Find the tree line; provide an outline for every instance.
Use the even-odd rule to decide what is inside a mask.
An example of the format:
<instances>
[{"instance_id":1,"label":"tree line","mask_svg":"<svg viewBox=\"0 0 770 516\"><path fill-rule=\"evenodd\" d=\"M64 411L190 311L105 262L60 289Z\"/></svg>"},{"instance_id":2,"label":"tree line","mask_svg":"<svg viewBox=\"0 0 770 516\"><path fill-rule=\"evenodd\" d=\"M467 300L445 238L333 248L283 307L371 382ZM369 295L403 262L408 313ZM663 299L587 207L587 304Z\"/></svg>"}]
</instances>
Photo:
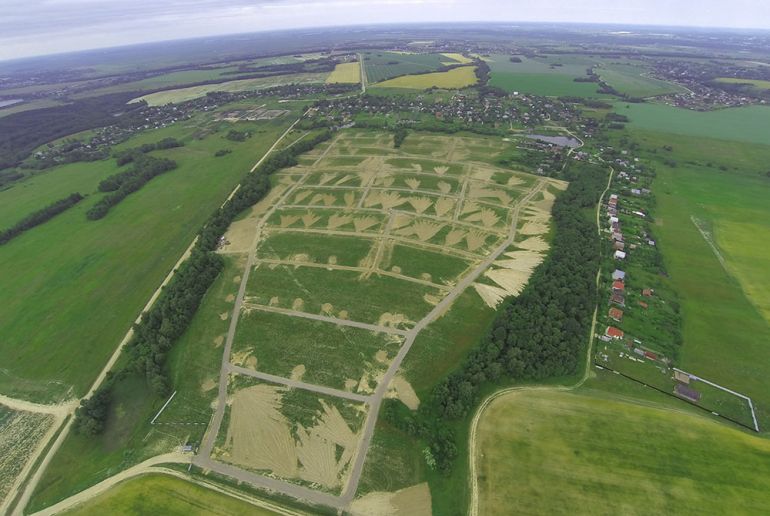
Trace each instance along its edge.
<instances>
[{"instance_id":1,"label":"tree line","mask_svg":"<svg viewBox=\"0 0 770 516\"><path fill-rule=\"evenodd\" d=\"M127 346L129 359L126 371L144 375L151 389L160 396L168 395L171 387L167 369L166 359L174 343L187 329L203 297L223 268L222 258L215 252L222 236L234 219L243 211L263 199L270 189L269 176L280 169L296 165L298 156L331 137L331 132L325 131L312 138L303 140L266 158L256 171L246 176L235 195L211 215L199 232L197 240L189 258L182 263L151 309L143 314L138 324L134 325L134 334ZM90 398L82 401L76 416L75 427L83 433L94 435L102 431L109 411L111 383L107 382Z\"/></svg>"},{"instance_id":2,"label":"tree line","mask_svg":"<svg viewBox=\"0 0 770 516\"><path fill-rule=\"evenodd\" d=\"M112 192L103 197L86 212L86 217L90 220L97 220L106 216L110 209L119 203L130 194L137 191L153 178L168 171L175 169L178 165L175 161L165 158L157 158L145 155L140 155L133 158L134 166L129 170L110 176L99 183L98 189L102 192Z\"/></svg>"},{"instance_id":3,"label":"tree line","mask_svg":"<svg viewBox=\"0 0 770 516\"><path fill-rule=\"evenodd\" d=\"M73 193L67 197L56 201L40 210L29 215L11 227L3 231L0 231L0 245L5 244L17 236L34 227L44 223L59 214L65 211L83 200L84 196L79 193Z\"/></svg>"},{"instance_id":4,"label":"tree line","mask_svg":"<svg viewBox=\"0 0 770 516\"><path fill-rule=\"evenodd\" d=\"M552 212L555 235L551 254L535 272L519 296L504 301L487 333L461 366L435 387L430 403L424 403L416 413L386 405L384 416L391 424L429 443L432 459L440 470L449 471L456 453L450 422L466 417L478 401L480 391L483 387L510 381L537 380L574 374L578 369L581 353L585 348L597 295L595 281L600 259L600 243L593 218L591 214L606 183L606 172L599 167L573 163L566 172L570 184L567 190L557 198Z\"/></svg>"},{"instance_id":5,"label":"tree line","mask_svg":"<svg viewBox=\"0 0 770 516\"><path fill-rule=\"evenodd\" d=\"M114 154L118 167L135 161L140 156L155 150L162 150L180 147L184 146L184 143L172 137L168 137L154 143L147 143L140 146L117 152Z\"/></svg>"}]
</instances>

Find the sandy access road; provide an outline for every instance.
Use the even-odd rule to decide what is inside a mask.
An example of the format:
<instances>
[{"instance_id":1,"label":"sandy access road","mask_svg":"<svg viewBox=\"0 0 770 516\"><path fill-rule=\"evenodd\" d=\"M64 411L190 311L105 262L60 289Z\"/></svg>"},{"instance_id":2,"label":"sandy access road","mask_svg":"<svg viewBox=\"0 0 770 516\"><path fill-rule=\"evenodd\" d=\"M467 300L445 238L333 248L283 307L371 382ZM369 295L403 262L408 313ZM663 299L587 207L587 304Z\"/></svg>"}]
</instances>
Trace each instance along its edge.
<instances>
[{"instance_id":1,"label":"sandy access road","mask_svg":"<svg viewBox=\"0 0 770 516\"><path fill-rule=\"evenodd\" d=\"M32 495L49 464L72 428L74 417L69 417L55 441L46 454L39 466L26 486L11 514L16 515L22 515ZM133 336L133 325L129 329L85 396L80 399L85 399L92 395L104 381L108 372L113 368L125 346ZM139 322L143 313L151 308L159 296L163 288L170 282L179 266L188 258L197 240L196 236L163 281L152 295L134 323ZM253 173L289 133L305 114L299 116L281 135L256 163L249 172ZM14 500L19 494L20 481L8 495L7 500ZM81 400L75 400L69 406L68 415L73 415ZM240 187L239 183L223 203L232 198ZM55 433L50 433L44 444L48 443ZM58 429L61 423L54 425ZM21 479L30 473L28 471Z\"/></svg>"},{"instance_id":2,"label":"sandy access road","mask_svg":"<svg viewBox=\"0 0 770 516\"><path fill-rule=\"evenodd\" d=\"M477 461L478 454L476 449L478 445L477 438L478 425L482 415L492 402L501 397L514 392L529 391L572 391L583 385L590 375L590 362L598 310L598 304L594 311L592 321L586 353L585 367L582 375L576 383L570 386L527 386L513 387L500 390L492 394L482 401L472 420L469 435L469 478L471 493L471 499L469 509L469 516L479 516L479 495ZM597 204L596 215L597 232L601 235L600 214L602 202L611 185L614 171L611 166L607 186L603 192ZM597 271L596 280L597 287L599 282L601 269Z\"/></svg>"}]
</instances>

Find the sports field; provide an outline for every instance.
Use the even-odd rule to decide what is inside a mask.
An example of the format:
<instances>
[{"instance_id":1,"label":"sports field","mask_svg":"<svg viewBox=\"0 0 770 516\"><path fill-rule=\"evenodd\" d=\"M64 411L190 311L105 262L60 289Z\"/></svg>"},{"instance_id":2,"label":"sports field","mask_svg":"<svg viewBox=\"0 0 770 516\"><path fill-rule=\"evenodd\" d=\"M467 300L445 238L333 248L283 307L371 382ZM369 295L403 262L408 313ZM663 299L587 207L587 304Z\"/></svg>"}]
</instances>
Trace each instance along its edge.
<instances>
[{"instance_id":1,"label":"sports field","mask_svg":"<svg viewBox=\"0 0 770 516\"><path fill-rule=\"evenodd\" d=\"M462 66L448 71L402 76L374 84L374 86L389 88L427 89L434 87L448 89L457 89L466 87L475 84L478 80L474 72L476 67L470 66Z\"/></svg>"},{"instance_id":2,"label":"sports field","mask_svg":"<svg viewBox=\"0 0 770 516\"><path fill-rule=\"evenodd\" d=\"M336 65L334 71L327 77L325 82L328 84L339 83L359 83L361 78L360 64L357 60L356 62L340 63Z\"/></svg>"},{"instance_id":3,"label":"sports field","mask_svg":"<svg viewBox=\"0 0 770 516\"><path fill-rule=\"evenodd\" d=\"M117 171L114 159L55 168L0 193L0 223L4 227L28 213L76 191L91 195L77 206L0 247L0 265L15 273L2 275L0 285L5 301L0 307L0 318L3 337L0 341L0 382L4 394L41 401L50 401L83 394L151 295L183 252L209 213L222 202L235 184L292 120L286 116L269 121L236 124L240 130L248 128L255 133L246 143L235 143L224 139L229 122L210 127L207 133L199 133L196 125L176 125L162 130L146 132L123 144L123 148L174 136L187 143L184 147L154 153L177 160L178 168L149 182L141 191L132 194L101 221L87 221L85 211L103 195L96 192L98 181ZM225 146L234 152L215 159L214 153ZM205 135L201 140L193 137L194 133ZM86 347L89 353L75 352Z\"/></svg>"},{"instance_id":4,"label":"sports field","mask_svg":"<svg viewBox=\"0 0 770 516\"><path fill-rule=\"evenodd\" d=\"M122 482L104 493L64 513L73 516L100 514L124 515L155 514L186 516L191 515L239 515L248 514L256 516L271 516L278 513L178 478L161 474L148 474Z\"/></svg>"},{"instance_id":5,"label":"sports field","mask_svg":"<svg viewBox=\"0 0 770 516\"><path fill-rule=\"evenodd\" d=\"M766 465L770 458L770 442L692 414L566 392L522 391L502 396L489 405L479 422L476 455L479 493L479 514L554 514L567 513L596 514L688 514L698 512L741 514L762 513L770 502L770 477Z\"/></svg>"},{"instance_id":6,"label":"sports field","mask_svg":"<svg viewBox=\"0 0 770 516\"><path fill-rule=\"evenodd\" d=\"M220 83L167 90L149 94L131 100L130 102L146 101L151 106L159 106L174 103L179 103L201 97L211 92L233 92L252 91L290 84L324 83L329 73L300 73L261 78L236 80Z\"/></svg>"}]
</instances>

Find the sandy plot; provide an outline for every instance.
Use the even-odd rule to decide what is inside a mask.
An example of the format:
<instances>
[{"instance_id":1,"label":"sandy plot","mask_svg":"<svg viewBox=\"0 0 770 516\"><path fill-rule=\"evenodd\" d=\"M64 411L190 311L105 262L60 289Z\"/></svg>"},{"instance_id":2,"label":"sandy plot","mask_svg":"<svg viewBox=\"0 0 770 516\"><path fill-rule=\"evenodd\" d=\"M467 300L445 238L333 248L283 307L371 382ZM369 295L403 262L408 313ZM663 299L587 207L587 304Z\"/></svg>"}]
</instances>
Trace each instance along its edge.
<instances>
[{"instance_id":1,"label":"sandy plot","mask_svg":"<svg viewBox=\"0 0 770 516\"><path fill-rule=\"evenodd\" d=\"M458 229L451 229L447 234L445 238L445 246L453 246L461 242L468 232Z\"/></svg>"},{"instance_id":2,"label":"sandy plot","mask_svg":"<svg viewBox=\"0 0 770 516\"><path fill-rule=\"evenodd\" d=\"M487 234L482 232L476 231L471 231L465 235L466 244L468 251L474 251L478 249L484 245L486 240Z\"/></svg>"},{"instance_id":3,"label":"sandy plot","mask_svg":"<svg viewBox=\"0 0 770 516\"><path fill-rule=\"evenodd\" d=\"M394 328L398 328L402 325L412 323L404 314L385 312L379 317L378 322L378 326L381 326Z\"/></svg>"},{"instance_id":4,"label":"sandy plot","mask_svg":"<svg viewBox=\"0 0 770 516\"><path fill-rule=\"evenodd\" d=\"M251 356L253 352L253 348L249 348L238 352L232 352L230 362L235 365L242 366L246 364L247 360Z\"/></svg>"},{"instance_id":5,"label":"sandy plot","mask_svg":"<svg viewBox=\"0 0 770 516\"><path fill-rule=\"evenodd\" d=\"M322 173L319 179L319 185L322 186L337 178L337 173Z\"/></svg>"},{"instance_id":6,"label":"sandy plot","mask_svg":"<svg viewBox=\"0 0 770 516\"><path fill-rule=\"evenodd\" d=\"M423 169L421 164L417 163L412 163L411 166L414 171L418 172L422 172Z\"/></svg>"},{"instance_id":7,"label":"sandy plot","mask_svg":"<svg viewBox=\"0 0 770 516\"><path fill-rule=\"evenodd\" d=\"M278 475L285 477L296 477L298 472L298 460L295 443L290 433L290 423L280 412L282 394L277 386L257 385L239 391L234 395L232 400L230 420L227 431L226 444L230 449L230 461L258 469L267 469Z\"/></svg>"},{"instance_id":8,"label":"sandy plot","mask_svg":"<svg viewBox=\"0 0 770 516\"><path fill-rule=\"evenodd\" d=\"M438 304L441 301L442 297L437 295L427 293L423 295L423 300L427 303L434 306Z\"/></svg>"},{"instance_id":9,"label":"sandy plot","mask_svg":"<svg viewBox=\"0 0 770 516\"><path fill-rule=\"evenodd\" d=\"M321 311L327 315L331 315L333 311L334 307L331 303L323 303L321 306Z\"/></svg>"},{"instance_id":10,"label":"sandy plot","mask_svg":"<svg viewBox=\"0 0 770 516\"><path fill-rule=\"evenodd\" d=\"M433 203L432 199L425 197L412 197L408 199L409 204L413 207L416 212L421 214L427 210Z\"/></svg>"},{"instance_id":11,"label":"sandy plot","mask_svg":"<svg viewBox=\"0 0 770 516\"><path fill-rule=\"evenodd\" d=\"M240 275L236 275L233 279L233 283L235 283L237 284L241 282L242 277Z\"/></svg>"},{"instance_id":12,"label":"sandy plot","mask_svg":"<svg viewBox=\"0 0 770 516\"><path fill-rule=\"evenodd\" d=\"M450 198L442 197L437 199L434 205L434 210L437 216L441 217L445 215L453 209L455 204L455 200Z\"/></svg>"},{"instance_id":13,"label":"sandy plot","mask_svg":"<svg viewBox=\"0 0 770 516\"><path fill-rule=\"evenodd\" d=\"M299 364L293 368L290 375L290 379L294 381L300 381L306 372L306 368L303 364Z\"/></svg>"},{"instance_id":14,"label":"sandy plot","mask_svg":"<svg viewBox=\"0 0 770 516\"><path fill-rule=\"evenodd\" d=\"M207 392L217 387L217 384L214 379L210 378L202 382L200 388L203 393Z\"/></svg>"},{"instance_id":15,"label":"sandy plot","mask_svg":"<svg viewBox=\"0 0 770 516\"><path fill-rule=\"evenodd\" d=\"M411 385L402 375L398 374L390 382L386 396L387 397L401 400L410 410L417 410L419 407L420 401L416 393Z\"/></svg>"},{"instance_id":16,"label":"sandy plot","mask_svg":"<svg viewBox=\"0 0 770 516\"><path fill-rule=\"evenodd\" d=\"M399 229L394 232L395 234L410 237L408 236L416 235L419 240L424 242L429 240L446 225L423 220L419 220L407 227Z\"/></svg>"},{"instance_id":17,"label":"sandy plot","mask_svg":"<svg viewBox=\"0 0 770 516\"><path fill-rule=\"evenodd\" d=\"M292 304L292 310L297 311L302 311L304 307L304 300L301 298L295 298Z\"/></svg>"},{"instance_id":18,"label":"sandy plot","mask_svg":"<svg viewBox=\"0 0 770 516\"><path fill-rule=\"evenodd\" d=\"M301 204L303 200L305 200L312 192L308 190L303 190L296 194L294 198L294 204Z\"/></svg>"},{"instance_id":19,"label":"sandy plot","mask_svg":"<svg viewBox=\"0 0 770 516\"><path fill-rule=\"evenodd\" d=\"M514 175L512 175L506 182L507 186L516 186L521 184L525 182L520 178Z\"/></svg>"},{"instance_id":20,"label":"sandy plot","mask_svg":"<svg viewBox=\"0 0 770 516\"><path fill-rule=\"evenodd\" d=\"M475 212L480 210L481 206L477 203L472 201L466 201L463 205L462 209L460 214L463 215Z\"/></svg>"},{"instance_id":21,"label":"sandy plot","mask_svg":"<svg viewBox=\"0 0 770 516\"><path fill-rule=\"evenodd\" d=\"M350 174L346 174L341 178L334 183L335 186L339 186L355 178L356 176L357 175Z\"/></svg>"},{"instance_id":22,"label":"sandy plot","mask_svg":"<svg viewBox=\"0 0 770 516\"><path fill-rule=\"evenodd\" d=\"M215 347L219 347L224 343L225 335L219 335L221 336L217 336L213 341Z\"/></svg>"},{"instance_id":23,"label":"sandy plot","mask_svg":"<svg viewBox=\"0 0 770 516\"><path fill-rule=\"evenodd\" d=\"M414 190L418 189L421 183L422 182L418 179L414 178L410 178L405 180L405 183L410 189Z\"/></svg>"},{"instance_id":24,"label":"sandy plot","mask_svg":"<svg viewBox=\"0 0 770 516\"><path fill-rule=\"evenodd\" d=\"M396 213L391 220L391 228L394 229L400 228L405 226L412 222L413 218L411 215L404 213Z\"/></svg>"},{"instance_id":25,"label":"sandy plot","mask_svg":"<svg viewBox=\"0 0 770 516\"><path fill-rule=\"evenodd\" d=\"M549 179L550 184L558 190L563 191L568 187L569 183L566 181L550 178L552 179Z\"/></svg>"},{"instance_id":26,"label":"sandy plot","mask_svg":"<svg viewBox=\"0 0 770 516\"><path fill-rule=\"evenodd\" d=\"M295 215L280 215L280 227L284 228L292 225L298 221L300 217Z\"/></svg>"},{"instance_id":27,"label":"sandy plot","mask_svg":"<svg viewBox=\"0 0 770 516\"><path fill-rule=\"evenodd\" d=\"M543 210L531 205L524 210L524 219L528 221L545 223L549 222L551 216L550 211Z\"/></svg>"},{"instance_id":28,"label":"sandy plot","mask_svg":"<svg viewBox=\"0 0 770 516\"><path fill-rule=\"evenodd\" d=\"M334 195L328 194L316 193L312 198L310 202L311 205L316 205L321 203L327 206L332 206L336 202L336 198Z\"/></svg>"},{"instance_id":29,"label":"sandy plot","mask_svg":"<svg viewBox=\"0 0 770 516\"><path fill-rule=\"evenodd\" d=\"M332 214L329 218L327 224L327 229L334 230L340 227L348 224L354 220L352 215Z\"/></svg>"},{"instance_id":30,"label":"sandy plot","mask_svg":"<svg viewBox=\"0 0 770 516\"><path fill-rule=\"evenodd\" d=\"M496 171L493 169L474 167L470 176L474 179L485 181L490 181Z\"/></svg>"},{"instance_id":31,"label":"sandy plot","mask_svg":"<svg viewBox=\"0 0 770 516\"><path fill-rule=\"evenodd\" d=\"M314 225L321 217L312 212L308 212L301 217L302 222L305 227L308 228Z\"/></svg>"},{"instance_id":32,"label":"sandy plot","mask_svg":"<svg viewBox=\"0 0 770 516\"><path fill-rule=\"evenodd\" d=\"M360 498L353 501L350 506L350 511L353 516L432 516L432 504L430 490L426 482L394 492L371 492Z\"/></svg>"},{"instance_id":33,"label":"sandy plot","mask_svg":"<svg viewBox=\"0 0 770 516\"><path fill-rule=\"evenodd\" d=\"M504 255L510 259L500 259L495 262L495 265L500 267L517 270L527 271L531 271L541 263L544 259L544 255L536 252L528 251L514 251L504 253Z\"/></svg>"},{"instance_id":34,"label":"sandy plot","mask_svg":"<svg viewBox=\"0 0 770 516\"><path fill-rule=\"evenodd\" d=\"M442 193L447 194L451 192L452 186L451 184L444 181L439 181L437 184L437 189Z\"/></svg>"},{"instance_id":35,"label":"sandy plot","mask_svg":"<svg viewBox=\"0 0 770 516\"><path fill-rule=\"evenodd\" d=\"M516 247L527 250L536 251L547 251L549 248L549 244L540 236L534 236L524 240L520 242L515 243Z\"/></svg>"},{"instance_id":36,"label":"sandy plot","mask_svg":"<svg viewBox=\"0 0 770 516\"><path fill-rule=\"evenodd\" d=\"M546 234L549 230L549 226L546 224L538 222L527 222L519 231L520 234L525 235L541 235Z\"/></svg>"},{"instance_id":37,"label":"sandy plot","mask_svg":"<svg viewBox=\"0 0 770 516\"><path fill-rule=\"evenodd\" d=\"M219 314L220 321L221 320L227 320L227 319L229 316L229 312L223 312Z\"/></svg>"},{"instance_id":38,"label":"sandy plot","mask_svg":"<svg viewBox=\"0 0 770 516\"><path fill-rule=\"evenodd\" d=\"M279 297L275 296L273 296L269 301L268 306L278 306L280 303L280 301Z\"/></svg>"},{"instance_id":39,"label":"sandy plot","mask_svg":"<svg viewBox=\"0 0 770 516\"><path fill-rule=\"evenodd\" d=\"M344 384L344 388L346 391L353 392L353 391L358 384L358 381L354 379L346 379Z\"/></svg>"},{"instance_id":40,"label":"sandy plot","mask_svg":"<svg viewBox=\"0 0 770 516\"><path fill-rule=\"evenodd\" d=\"M224 235L225 244L220 248L224 252L248 252L253 242L256 229L257 221L255 218L248 218L232 222Z\"/></svg>"},{"instance_id":41,"label":"sandy plot","mask_svg":"<svg viewBox=\"0 0 770 516\"><path fill-rule=\"evenodd\" d=\"M378 350L375 355L375 360L380 363L383 364L388 364L388 356L386 351L384 350Z\"/></svg>"},{"instance_id":42,"label":"sandy plot","mask_svg":"<svg viewBox=\"0 0 770 516\"><path fill-rule=\"evenodd\" d=\"M464 219L465 221L472 222L480 222L486 227L492 227L498 223L500 219L496 212L490 209L486 208L482 208L479 212L475 212Z\"/></svg>"},{"instance_id":43,"label":"sandy plot","mask_svg":"<svg viewBox=\"0 0 770 516\"><path fill-rule=\"evenodd\" d=\"M437 175L441 176L445 175L449 168L448 166L437 166L433 168L433 170Z\"/></svg>"},{"instance_id":44,"label":"sandy plot","mask_svg":"<svg viewBox=\"0 0 770 516\"><path fill-rule=\"evenodd\" d=\"M384 210L389 210L407 202L407 198L402 198L401 195L396 192L386 191L370 191L364 203L365 207L372 207L380 204Z\"/></svg>"},{"instance_id":45,"label":"sandy plot","mask_svg":"<svg viewBox=\"0 0 770 516\"><path fill-rule=\"evenodd\" d=\"M341 319L347 320L349 316L347 310L340 310L337 316L340 320Z\"/></svg>"},{"instance_id":46,"label":"sandy plot","mask_svg":"<svg viewBox=\"0 0 770 516\"><path fill-rule=\"evenodd\" d=\"M392 266L391 268L391 272L393 272L397 274L401 274L402 270L401 267L397 266Z\"/></svg>"},{"instance_id":47,"label":"sandy plot","mask_svg":"<svg viewBox=\"0 0 770 516\"><path fill-rule=\"evenodd\" d=\"M337 257L334 255L330 255L328 258L327 263L330 265L336 265L338 261Z\"/></svg>"},{"instance_id":48,"label":"sandy plot","mask_svg":"<svg viewBox=\"0 0 770 516\"><path fill-rule=\"evenodd\" d=\"M506 205L511 204L512 199L508 193L502 190L488 188L478 185L472 185L468 193L469 198L476 199L493 198L498 200L501 204Z\"/></svg>"},{"instance_id":49,"label":"sandy plot","mask_svg":"<svg viewBox=\"0 0 770 516\"><path fill-rule=\"evenodd\" d=\"M518 295L526 284L531 274L531 271L521 271L510 269L492 269L488 270L483 274L487 277L491 279L498 285L505 290L508 296Z\"/></svg>"},{"instance_id":50,"label":"sandy plot","mask_svg":"<svg viewBox=\"0 0 770 516\"><path fill-rule=\"evenodd\" d=\"M379 223L379 219L374 217L368 216L366 217L357 217L353 220L353 224L356 232L362 232L366 230Z\"/></svg>"},{"instance_id":51,"label":"sandy plot","mask_svg":"<svg viewBox=\"0 0 770 516\"><path fill-rule=\"evenodd\" d=\"M349 208L353 206L355 203L356 199L355 192L351 191L346 191L348 192L345 192L343 197L345 206Z\"/></svg>"},{"instance_id":52,"label":"sandy plot","mask_svg":"<svg viewBox=\"0 0 770 516\"><path fill-rule=\"evenodd\" d=\"M506 297L507 293L505 289L498 287L478 283L474 283L473 286L476 291L488 307L494 308Z\"/></svg>"}]
</instances>

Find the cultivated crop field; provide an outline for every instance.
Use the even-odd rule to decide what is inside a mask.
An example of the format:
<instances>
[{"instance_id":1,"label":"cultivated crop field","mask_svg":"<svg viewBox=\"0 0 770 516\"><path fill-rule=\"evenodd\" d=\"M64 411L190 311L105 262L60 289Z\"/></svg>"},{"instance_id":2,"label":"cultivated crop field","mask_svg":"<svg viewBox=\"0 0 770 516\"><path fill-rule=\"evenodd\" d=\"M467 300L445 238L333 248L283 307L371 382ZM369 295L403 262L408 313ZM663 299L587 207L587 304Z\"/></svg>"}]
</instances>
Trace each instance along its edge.
<instances>
[{"instance_id":1,"label":"cultivated crop field","mask_svg":"<svg viewBox=\"0 0 770 516\"><path fill-rule=\"evenodd\" d=\"M462 66L448 71L402 76L380 82L374 85L380 87L418 89L427 89L433 87L449 89L457 89L466 87L475 84L478 80L474 72L475 66Z\"/></svg>"},{"instance_id":2,"label":"cultivated crop field","mask_svg":"<svg viewBox=\"0 0 770 516\"><path fill-rule=\"evenodd\" d=\"M0 404L0 506L2 506L5 498L8 494L28 460L39 445L41 440L54 422L54 416L45 414L38 414L22 411L15 411Z\"/></svg>"},{"instance_id":3,"label":"cultivated crop field","mask_svg":"<svg viewBox=\"0 0 770 516\"><path fill-rule=\"evenodd\" d=\"M534 58L519 57L523 62L510 62L510 55L500 54L493 54L485 59L491 70L490 86L496 86L508 91L515 91L526 93L549 96L559 96L566 95L588 97L602 97L596 91L598 86L596 83L576 82L572 79L579 77L586 77L586 69L596 61L583 56L549 56Z\"/></svg>"},{"instance_id":4,"label":"cultivated crop field","mask_svg":"<svg viewBox=\"0 0 770 516\"><path fill-rule=\"evenodd\" d=\"M712 513L762 513L770 500L770 477L763 472L770 457L770 442L727 427L700 416L585 395L554 391L522 391L504 395L490 404L479 422L476 456L479 497L478 514L522 514L563 513L579 508L586 512L637 514L689 513L705 507Z\"/></svg>"},{"instance_id":5,"label":"cultivated crop field","mask_svg":"<svg viewBox=\"0 0 770 516\"><path fill-rule=\"evenodd\" d=\"M360 469L382 396L398 398L410 409L419 407L419 397L399 366L423 327L439 318L456 302L492 311L504 297L516 295L545 255L550 212L556 193L567 184L497 167L490 163L513 143L494 138L410 134L398 150L393 147L393 136L385 132L344 131L299 158L299 165L274 173L271 194L225 233L222 255L248 257L234 314L221 313L222 320L234 317L232 340L225 340L226 404L221 421L207 431L213 442L211 458L254 474L265 475L335 496L352 497L356 492ZM431 506L427 486L415 482L381 496L420 501L414 506ZM443 344L430 339L421 344L421 358L434 343L442 354ZM389 488L367 480L366 495ZM379 466L367 461L367 470Z\"/></svg>"},{"instance_id":6,"label":"cultivated crop field","mask_svg":"<svg viewBox=\"0 0 770 516\"><path fill-rule=\"evenodd\" d=\"M364 63L368 82L373 83L383 81L396 76L427 72L438 69L445 64L457 64L463 61L443 54L427 54L392 52L367 52L363 54L365 61Z\"/></svg>"},{"instance_id":7,"label":"cultivated crop field","mask_svg":"<svg viewBox=\"0 0 770 516\"><path fill-rule=\"evenodd\" d=\"M338 63L326 79L326 84L339 83L359 83L361 78L360 62L356 61L357 62Z\"/></svg>"}]
</instances>

